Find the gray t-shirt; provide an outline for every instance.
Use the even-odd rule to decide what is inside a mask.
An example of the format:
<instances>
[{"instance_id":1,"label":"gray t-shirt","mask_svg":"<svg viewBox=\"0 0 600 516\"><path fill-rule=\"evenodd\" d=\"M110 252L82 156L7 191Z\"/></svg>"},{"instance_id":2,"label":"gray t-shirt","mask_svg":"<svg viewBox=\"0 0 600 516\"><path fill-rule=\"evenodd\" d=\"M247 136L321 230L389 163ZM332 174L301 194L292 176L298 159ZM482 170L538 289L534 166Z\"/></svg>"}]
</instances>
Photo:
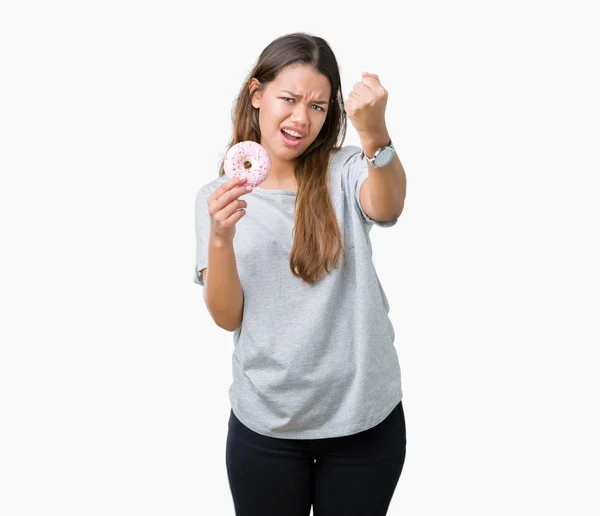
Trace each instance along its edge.
<instances>
[{"instance_id":1,"label":"gray t-shirt","mask_svg":"<svg viewBox=\"0 0 600 516\"><path fill-rule=\"evenodd\" d=\"M295 192L257 187L241 197L247 201L246 215L236 224L236 234L233 242L238 272L244 296L243 320L233 335L234 347L232 358L233 382L229 390L231 409L241 422L255 432L275 438L304 439L328 438L349 435L369 429L385 419L402 398L400 365L394 344L394 329L388 316L389 304L374 267L369 233L373 225L390 228L399 220L379 221L369 218L360 206L359 195L360 187L368 175L367 161L360 159L360 146L346 146L332 155L329 179L330 195L340 227L346 258L342 255L339 266L312 286L293 275L289 265L293 236ZM222 176L201 187L195 200L196 252L194 282L204 286L200 271L208 265L208 246L210 227L207 199L228 177Z\"/></svg>"}]
</instances>

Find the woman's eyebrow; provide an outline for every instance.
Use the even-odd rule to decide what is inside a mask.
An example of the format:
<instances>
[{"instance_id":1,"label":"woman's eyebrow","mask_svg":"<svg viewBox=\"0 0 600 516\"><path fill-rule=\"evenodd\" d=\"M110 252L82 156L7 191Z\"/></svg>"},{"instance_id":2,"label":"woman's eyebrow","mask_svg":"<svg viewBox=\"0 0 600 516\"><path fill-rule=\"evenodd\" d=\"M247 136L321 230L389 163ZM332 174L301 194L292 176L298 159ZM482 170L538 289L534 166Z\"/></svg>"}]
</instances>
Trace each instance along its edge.
<instances>
[{"instance_id":1,"label":"woman's eyebrow","mask_svg":"<svg viewBox=\"0 0 600 516\"><path fill-rule=\"evenodd\" d=\"M282 93L286 93L295 98L301 98L301 95L297 94L296 94L287 90L281 90ZM328 102L326 101L320 100L322 101L313 101L313 103L318 104L328 104Z\"/></svg>"}]
</instances>

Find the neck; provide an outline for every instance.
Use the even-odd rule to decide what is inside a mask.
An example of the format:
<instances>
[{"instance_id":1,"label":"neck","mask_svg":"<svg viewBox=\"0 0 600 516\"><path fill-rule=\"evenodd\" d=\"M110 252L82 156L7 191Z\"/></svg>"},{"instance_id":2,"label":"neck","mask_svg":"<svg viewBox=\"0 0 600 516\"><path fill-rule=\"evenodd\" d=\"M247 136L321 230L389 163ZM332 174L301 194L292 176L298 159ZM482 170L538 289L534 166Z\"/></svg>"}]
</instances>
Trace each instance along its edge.
<instances>
[{"instance_id":1,"label":"neck","mask_svg":"<svg viewBox=\"0 0 600 516\"><path fill-rule=\"evenodd\" d=\"M267 179L263 182L270 185L274 188L278 186L287 186L296 184L295 169L298 160L287 160L278 158L273 151L268 150L271 160L271 169Z\"/></svg>"}]
</instances>

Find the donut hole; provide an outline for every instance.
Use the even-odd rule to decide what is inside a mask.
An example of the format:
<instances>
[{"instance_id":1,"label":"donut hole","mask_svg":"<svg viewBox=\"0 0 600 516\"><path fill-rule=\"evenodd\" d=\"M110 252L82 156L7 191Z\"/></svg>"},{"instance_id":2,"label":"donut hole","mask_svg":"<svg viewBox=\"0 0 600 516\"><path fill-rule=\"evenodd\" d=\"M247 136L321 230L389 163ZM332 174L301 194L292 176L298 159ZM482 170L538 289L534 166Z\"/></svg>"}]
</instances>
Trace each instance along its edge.
<instances>
[{"instance_id":1,"label":"donut hole","mask_svg":"<svg viewBox=\"0 0 600 516\"><path fill-rule=\"evenodd\" d=\"M252 163L249 161L245 161L243 165L245 169L250 169L252 167Z\"/></svg>"}]
</instances>

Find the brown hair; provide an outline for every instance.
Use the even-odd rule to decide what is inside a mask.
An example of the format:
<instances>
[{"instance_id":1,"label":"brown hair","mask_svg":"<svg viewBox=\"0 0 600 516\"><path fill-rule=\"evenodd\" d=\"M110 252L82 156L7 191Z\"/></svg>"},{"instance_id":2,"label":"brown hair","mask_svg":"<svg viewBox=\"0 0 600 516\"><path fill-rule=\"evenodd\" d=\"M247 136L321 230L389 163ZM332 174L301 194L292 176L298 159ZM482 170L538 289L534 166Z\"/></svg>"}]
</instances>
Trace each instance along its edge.
<instances>
[{"instance_id":1,"label":"brown hair","mask_svg":"<svg viewBox=\"0 0 600 516\"><path fill-rule=\"evenodd\" d=\"M295 172L298 189L295 205L296 209L293 246L290 255L290 269L295 276L310 284L316 283L324 272L329 273L332 267L337 268L343 247L338 223L328 191L329 160L333 153L339 151L346 135L347 117L345 112L338 63L328 43L322 38L305 33L291 33L275 39L263 50L238 95L232 112L233 132L229 147L243 141L253 141L260 143L261 135L259 124L258 110L252 106L249 88L252 78L256 78L262 85L254 92L263 90L269 82L273 81L282 69L291 65L308 64L313 66L315 70L328 78L331 88L331 93L325 121L317 137L299 158ZM218 176L225 175L223 157Z\"/></svg>"}]
</instances>

